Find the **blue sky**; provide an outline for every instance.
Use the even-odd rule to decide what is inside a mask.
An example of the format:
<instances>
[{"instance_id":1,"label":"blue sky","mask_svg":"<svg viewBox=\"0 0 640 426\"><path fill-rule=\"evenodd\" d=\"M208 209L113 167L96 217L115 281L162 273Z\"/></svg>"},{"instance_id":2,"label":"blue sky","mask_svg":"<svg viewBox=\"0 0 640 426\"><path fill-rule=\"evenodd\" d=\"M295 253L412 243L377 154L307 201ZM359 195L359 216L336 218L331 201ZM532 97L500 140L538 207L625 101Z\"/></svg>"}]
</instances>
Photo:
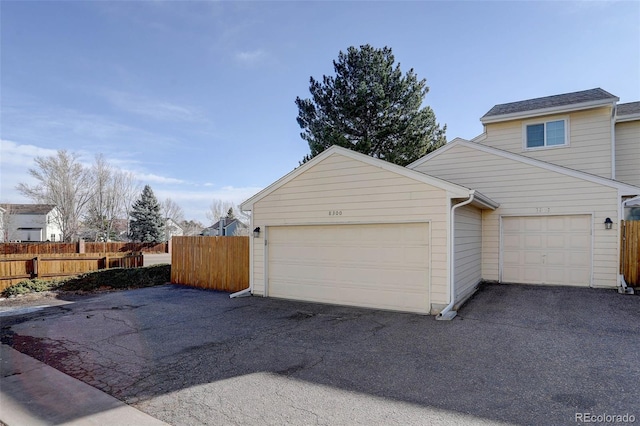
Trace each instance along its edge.
<instances>
[{"instance_id":1,"label":"blue sky","mask_svg":"<svg viewBox=\"0 0 640 426\"><path fill-rule=\"evenodd\" d=\"M170 198L183 207L186 218L207 222L205 213L214 198L240 202L295 168L309 149L296 122L295 96L309 97L309 77L333 73L332 62L341 50L364 44L391 47L403 71L412 68L431 88L424 102L432 107L440 124L447 124L447 138L471 138L483 132L479 118L495 104L600 87L620 97L620 102L640 101L640 2L454 2L307 2L23 1L0 2L1 45L0 74L1 202L27 202L14 188L18 182L32 183L27 172L35 156L50 155L60 148L75 152L88 164L100 152L116 167L134 172L142 184L150 184L159 199Z\"/></svg>"}]
</instances>

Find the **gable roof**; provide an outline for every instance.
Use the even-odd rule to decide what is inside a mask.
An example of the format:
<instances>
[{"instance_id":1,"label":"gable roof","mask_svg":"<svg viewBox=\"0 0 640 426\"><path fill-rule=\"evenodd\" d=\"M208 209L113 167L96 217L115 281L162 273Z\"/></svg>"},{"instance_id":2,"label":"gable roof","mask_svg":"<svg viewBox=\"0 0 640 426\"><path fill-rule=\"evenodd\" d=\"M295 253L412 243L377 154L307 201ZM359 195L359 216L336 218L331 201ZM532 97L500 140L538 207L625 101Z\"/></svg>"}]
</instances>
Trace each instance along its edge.
<instances>
[{"instance_id":1,"label":"gable roof","mask_svg":"<svg viewBox=\"0 0 640 426\"><path fill-rule=\"evenodd\" d=\"M549 163L539 160L506 151L480 144L468 141L457 137L455 140L451 142L422 158L408 165L407 167L413 169L418 166L443 153L456 146L462 146L466 147L513 160L576 178L614 188L618 190L622 196L633 195L640 195L640 188L614 180L605 178L584 172Z\"/></svg>"},{"instance_id":2,"label":"gable roof","mask_svg":"<svg viewBox=\"0 0 640 426\"><path fill-rule=\"evenodd\" d=\"M243 226L247 227L246 226L243 222L240 221L236 218L227 218L229 217L225 218L225 225L224 227L226 228L235 223L238 222L238 226L242 227ZM217 230L220 226L220 219L219 221L215 223L207 229L215 229Z\"/></svg>"},{"instance_id":3,"label":"gable roof","mask_svg":"<svg viewBox=\"0 0 640 426\"><path fill-rule=\"evenodd\" d=\"M278 180L252 197L240 204L241 210L246 211L252 210L254 204L271 193L292 180L310 168L332 155L336 154L344 156L391 172L448 191L453 198L466 198L475 193L476 205L495 209L500 205L489 198L474 190L419 172L379 159L341 147L333 145L306 163L300 166Z\"/></svg>"},{"instance_id":4,"label":"gable roof","mask_svg":"<svg viewBox=\"0 0 640 426\"><path fill-rule=\"evenodd\" d=\"M1 206L7 213L12 215L17 214L32 214L45 215L55 208L55 205L49 204L2 204Z\"/></svg>"},{"instance_id":5,"label":"gable roof","mask_svg":"<svg viewBox=\"0 0 640 426\"><path fill-rule=\"evenodd\" d=\"M640 120L640 101L636 102L632 102L628 103L618 104L616 110L616 122L627 121Z\"/></svg>"},{"instance_id":6,"label":"gable roof","mask_svg":"<svg viewBox=\"0 0 640 426\"><path fill-rule=\"evenodd\" d=\"M496 105L492 108L480 119L482 123L488 123L545 114L578 110L611 104L615 104L619 98L600 88L544 97Z\"/></svg>"}]
</instances>

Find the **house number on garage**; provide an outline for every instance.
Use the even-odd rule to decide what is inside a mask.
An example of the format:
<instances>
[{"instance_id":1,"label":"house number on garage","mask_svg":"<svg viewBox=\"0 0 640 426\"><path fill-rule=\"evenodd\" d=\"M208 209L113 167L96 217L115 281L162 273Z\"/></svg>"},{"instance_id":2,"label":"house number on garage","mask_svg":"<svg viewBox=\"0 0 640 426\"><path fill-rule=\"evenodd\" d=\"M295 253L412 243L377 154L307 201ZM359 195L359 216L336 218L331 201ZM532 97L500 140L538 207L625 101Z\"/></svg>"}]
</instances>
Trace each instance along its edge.
<instances>
[{"instance_id":1,"label":"house number on garage","mask_svg":"<svg viewBox=\"0 0 640 426\"><path fill-rule=\"evenodd\" d=\"M342 211L340 210L332 210L334 211L329 211L329 215L331 216L335 216L342 215Z\"/></svg>"},{"instance_id":2,"label":"house number on garage","mask_svg":"<svg viewBox=\"0 0 640 426\"><path fill-rule=\"evenodd\" d=\"M539 213L550 213L551 209L547 207L545 208L541 207L537 207L539 208L536 208L536 212Z\"/></svg>"}]
</instances>

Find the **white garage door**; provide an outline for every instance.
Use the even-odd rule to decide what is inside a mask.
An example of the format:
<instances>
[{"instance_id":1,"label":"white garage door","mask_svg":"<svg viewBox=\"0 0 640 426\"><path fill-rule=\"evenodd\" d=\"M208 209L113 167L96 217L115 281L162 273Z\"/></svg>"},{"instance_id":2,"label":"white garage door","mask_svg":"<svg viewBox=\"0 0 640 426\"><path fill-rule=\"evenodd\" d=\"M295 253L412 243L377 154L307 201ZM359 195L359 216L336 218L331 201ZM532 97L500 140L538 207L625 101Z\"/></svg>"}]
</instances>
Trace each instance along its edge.
<instances>
[{"instance_id":1,"label":"white garage door","mask_svg":"<svg viewBox=\"0 0 640 426\"><path fill-rule=\"evenodd\" d=\"M429 225L425 223L402 224L303 226L269 227L268 232L268 296L308 301L425 313L429 312Z\"/></svg>"},{"instance_id":2,"label":"white garage door","mask_svg":"<svg viewBox=\"0 0 640 426\"><path fill-rule=\"evenodd\" d=\"M502 282L569 285L576 286L589 286L591 281L591 261L592 257L591 230L591 215L564 216L506 217L502 219Z\"/></svg>"}]
</instances>

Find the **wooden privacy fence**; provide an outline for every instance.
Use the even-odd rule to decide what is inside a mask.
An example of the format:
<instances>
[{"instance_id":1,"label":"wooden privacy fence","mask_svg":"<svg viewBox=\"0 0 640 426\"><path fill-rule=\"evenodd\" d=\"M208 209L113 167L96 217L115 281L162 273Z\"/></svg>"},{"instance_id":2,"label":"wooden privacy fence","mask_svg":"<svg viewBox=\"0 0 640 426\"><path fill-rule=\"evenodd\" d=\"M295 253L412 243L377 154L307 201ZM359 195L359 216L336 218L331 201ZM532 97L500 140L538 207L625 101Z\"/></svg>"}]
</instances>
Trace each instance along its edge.
<instances>
[{"instance_id":1,"label":"wooden privacy fence","mask_svg":"<svg viewBox=\"0 0 640 426\"><path fill-rule=\"evenodd\" d=\"M625 280L629 286L636 287L640 286L640 221L621 221L621 258L620 273L624 276Z\"/></svg>"},{"instance_id":2,"label":"wooden privacy fence","mask_svg":"<svg viewBox=\"0 0 640 426\"><path fill-rule=\"evenodd\" d=\"M243 236L232 237L184 236L177 237L172 237L171 282L175 284L181 284L209 289L231 292L239 291L249 287L249 237Z\"/></svg>"},{"instance_id":3,"label":"wooden privacy fence","mask_svg":"<svg viewBox=\"0 0 640 426\"><path fill-rule=\"evenodd\" d=\"M71 243L57 242L6 243L0 243L0 255L17 254L61 254L84 253L110 253L133 252L160 253L169 253L169 245L167 242L159 243L142 243L120 242L90 242L80 241Z\"/></svg>"},{"instance_id":4,"label":"wooden privacy fence","mask_svg":"<svg viewBox=\"0 0 640 426\"><path fill-rule=\"evenodd\" d=\"M75 254L38 256L10 255L0 256L0 291L25 279L62 277L78 275L82 273L98 270L118 267L127 268L143 267L143 257L142 252L122 255L111 253Z\"/></svg>"},{"instance_id":5,"label":"wooden privacy fence","mask_svg":"<svg viewBox=\"0 0 640 426\"><path fill-rule=\"evenodd\" d=\"M25 254L68 254L79 253L78 248L78 242L71 243L53 242L34 242L30 243L0 243L0 255Z\"/></svg>"}]
</instances>

